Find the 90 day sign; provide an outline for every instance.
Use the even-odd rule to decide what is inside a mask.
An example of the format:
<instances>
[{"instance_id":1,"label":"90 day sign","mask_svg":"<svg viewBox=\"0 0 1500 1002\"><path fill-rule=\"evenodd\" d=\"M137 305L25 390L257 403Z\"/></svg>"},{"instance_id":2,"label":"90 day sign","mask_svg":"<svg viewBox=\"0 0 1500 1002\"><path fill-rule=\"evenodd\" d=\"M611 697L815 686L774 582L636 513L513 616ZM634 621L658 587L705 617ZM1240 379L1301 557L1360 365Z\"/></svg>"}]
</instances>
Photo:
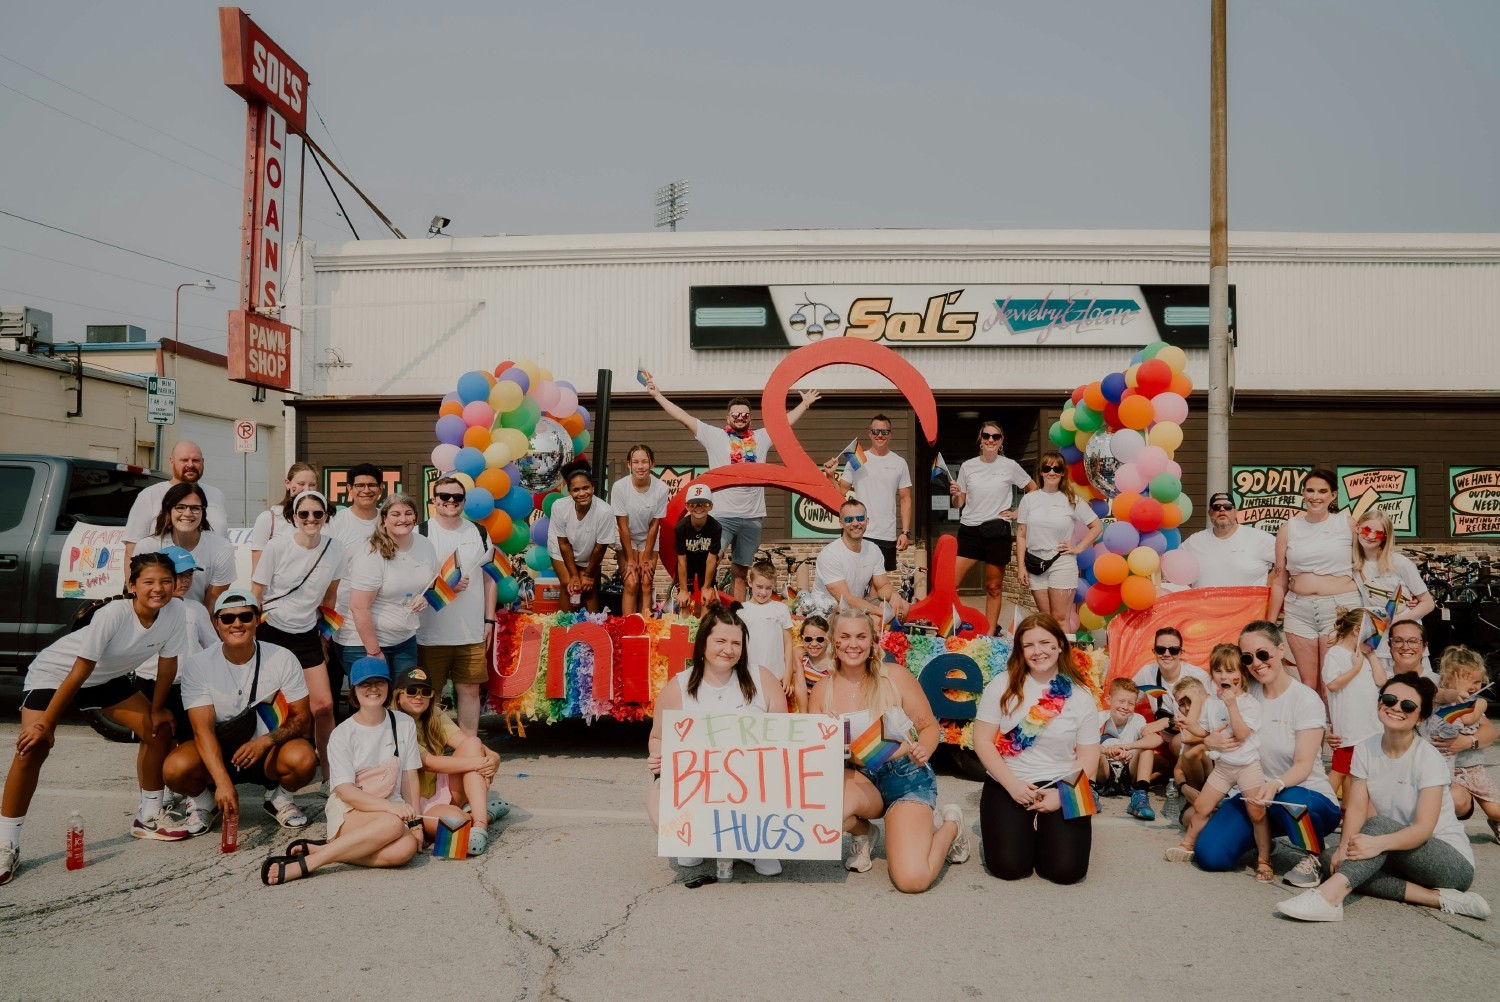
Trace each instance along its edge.
<instances>
[{"instance_id":1,"label":"90 day sign","mask_svg":"<svg viewBox=\"0 0 1500 1002\"><path fill-rule=\"evenodd\" d=\"M671 710L664 715L658 846L660 856L802 859L840 859L842 846L843 743L839 721L823 716L803 714L691 714Z\"/></svg>"}]
</instances>

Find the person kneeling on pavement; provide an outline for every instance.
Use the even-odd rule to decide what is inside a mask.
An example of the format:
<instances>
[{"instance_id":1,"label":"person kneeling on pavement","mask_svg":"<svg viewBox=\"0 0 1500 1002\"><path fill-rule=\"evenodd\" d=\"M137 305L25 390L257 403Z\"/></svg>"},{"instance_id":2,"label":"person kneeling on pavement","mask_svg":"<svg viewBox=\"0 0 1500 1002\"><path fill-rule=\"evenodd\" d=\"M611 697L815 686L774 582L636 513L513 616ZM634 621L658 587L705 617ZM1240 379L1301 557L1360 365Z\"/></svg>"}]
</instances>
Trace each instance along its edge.
<instances>
[{"instance_id":1,"label":"person kneeling on pavement","mask_svg":"<svg viewBox=\"0 0 1500 1002\"><path fill-rule=\"evenodd\" d=\"M237 783L261 783L265 788L264 809L284 828L299 829L309 821L293 800L293 791L309 783L317 767L317 755L308 738L313 728L309 694L298 658L287 649L255 640L260 607L248 592L232 589L215 601L214 623L221 642L187 658L181 671L182 699L193 726L193 740L176 748L168 757L163 770L171 788L190 797L185 827L191 836L207 833L222 814L239 814Z\"/></svg>"}]
</instances>

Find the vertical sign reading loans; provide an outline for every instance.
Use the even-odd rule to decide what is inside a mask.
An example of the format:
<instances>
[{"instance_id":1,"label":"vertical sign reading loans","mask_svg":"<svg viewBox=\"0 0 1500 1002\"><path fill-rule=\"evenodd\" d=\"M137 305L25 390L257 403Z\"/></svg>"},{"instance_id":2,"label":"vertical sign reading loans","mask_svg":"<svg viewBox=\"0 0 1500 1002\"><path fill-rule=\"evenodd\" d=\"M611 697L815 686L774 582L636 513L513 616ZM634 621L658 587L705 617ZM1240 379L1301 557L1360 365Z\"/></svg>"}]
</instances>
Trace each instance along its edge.
<instances>
[{"instance_id":1,"label":"vertical sign reading loans","mask_svg":"<svg viewBox=\"0 0 1500 1002\"><path fill-rule=\"evenodd\" d=\"M698 857L840 859L842 848L843 741L839 722L819 715L726 713L691 715L679 710L664 713L658 845L658 855Z\"/></svg>"},{"instance_id":2,"label":"vertical sign reading loans","mask_svg":"<svg viewBox=\"0 0 1500 1002\"><path fill-rule=\"evenodd\" d=\"M1500 467L1450 467L1450 532L1454 538L1500 537Z\"/></svg>"}]
</instances>

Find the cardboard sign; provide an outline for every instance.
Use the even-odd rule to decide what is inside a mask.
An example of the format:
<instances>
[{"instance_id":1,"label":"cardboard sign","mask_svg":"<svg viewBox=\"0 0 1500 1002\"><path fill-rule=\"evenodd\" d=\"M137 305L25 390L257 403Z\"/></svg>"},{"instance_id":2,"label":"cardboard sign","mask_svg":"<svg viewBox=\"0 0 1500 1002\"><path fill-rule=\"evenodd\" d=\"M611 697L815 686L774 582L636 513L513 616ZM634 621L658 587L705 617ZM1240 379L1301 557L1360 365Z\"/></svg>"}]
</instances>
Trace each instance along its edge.
<instances>
[{"instance_id":1,"label":"cardboard sign","mask_svg":"<svg viewBox=\"0 0 1500 1002\"><path fill-rule=\"evenodd\" d=\"M1415 467L1353 467L1341 466L1337 468L1339 508L1351 512L1351 519L1357 523L1365 514L1372 511L1385 514L1391 521L1396 538L1414 538L1417 534L1417 471Z\"/></svg>"},{"instance_id":2,"label":"cardboard sign","mask_svg":"<svg viewBox=\"0 0 1500 1002\"><path fill-rule=\"evenodd\" d=\"M1455 538L1500 536L1500 467L1449 467L1450 533Z\"/></svg>"},{"instance_id":3,"label":"cardboard sign","mask_svg":"<svg viewBox=\"0 0 1500 1002\"><path fill-rule=\"evenodd\" d=\"M1266 465L1262 466L1233 466L1231 473L1231 488L1241 524L1254 526L1274 536L1285 521L1301 512L1304 507L1301 495L1303 484L1312 467L1296 465Z\"/></svg>"},{"instance_id":4,"label":"cardboard sign","mask_svg":"<svg viewBox=\"0 0 1500 1002\"><path fill-rule=\"evenodd\" d=\"M835 719L811 714L695 713L669 711L663 721L658 855L754 859L840 859L842 850L843 774L841 727Z\"/></svg>"},{"instance_id":5,"label":"cardboard sign","mask_svg":"<svg viewBox=\"0 0 1500 1002\"><path fill-rule=\"evenodd\" d=\"M121 595L125 586L125 568L123 535L124 527L91 525L84 523L74 523L59 555L56 597L77 599L95 599Z\"/></svg>"}]
</instances>

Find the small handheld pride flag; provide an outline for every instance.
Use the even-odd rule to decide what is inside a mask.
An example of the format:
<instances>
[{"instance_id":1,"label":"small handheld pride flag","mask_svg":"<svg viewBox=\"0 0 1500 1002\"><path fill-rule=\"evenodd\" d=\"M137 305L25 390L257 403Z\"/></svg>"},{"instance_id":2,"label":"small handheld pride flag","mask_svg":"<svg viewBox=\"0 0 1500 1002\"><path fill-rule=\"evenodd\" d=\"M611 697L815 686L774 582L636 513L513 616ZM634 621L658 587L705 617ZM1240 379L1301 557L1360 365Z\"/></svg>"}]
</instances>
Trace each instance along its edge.
<instances>
[{"instance_id":1,"label":"small handheld pride flag","mask_svg":"<svg viewBox=\"0 0 1500 1002\"><path fill-rule=\"evenodd\" d=\"M966 626L959 608L955 604L951 611L950 618L944 626L940 634L943 638L956 637Z\"/></svg>"},{"instance_id":2,"label":"small handheld pride flag","mask_svg":"<svg viewBox=\"0 0 1500 1002\"><path fill-rule=\"evenodd\" d=\"M930 469L930 482L941 487L950 479L950 475L947 464L940 452L935 457Z\"/></svg>"},{"instance_id":3,"label":"small handheld pride flag","mask_svg":"<svg viewBox=\"0 0 1500 1002\"><path fill-rule=\"evenodd\" d=\"M645 369L643 360L638 360L638 366L636 376L637 382L642 386L649 389L650 380L646 369Z\"/></svg>"},{"instance_id":4,"label":"small handheld pride flag","mask_svg":"<svg viewBox=\"0 0 1500 1002\"><path fill-rule=\"evenodd\" d=\"M445 560L432 584L424 591L424 598L433 609L440 610L453 601L457 596L456 588L462 578L462 572L458 565L458 554L456 550Z\"/></svg>"},{"instance_id":5,"label":"small handheld pride flag","mask_svg":"<svg viewBox=\"0 0 1500 1002\"><path fill-rule=\"evenodd\" d=\"M867 460L867 455L857 440L851 440L851 442L841 454L845 464L844 477L849 478L864 466Z\"/></svg>"},{"instance_id":6,"label":"small handheld pride flag","mask_svg":"<svg viewBox=\"0 0 1500 1002\"><path fill-rule=\"evenodd\" d=\"M1451 705L1437 712L1437 716L1446 723L1455 723L1475 710L1478 700L1470 700L1465 702Z\"/></svg>"},{"instance_id":7,"label":"small handheld pride flag","mask_svg":"<svg viewBox=\"0 0 1500 1002\"><path fill-rule=\"evenodd\" d=\"M317 630L324 639L332 640L344 624L344 617L331 607L321 605L318 607L319 617L317 625Z\"/></svg>"},{"instance_id":8,"label":"small handheld pride flag","mask_svg":"<svg viewBox=\"0 0 1500 1002\"><path fill-rule=\"evenodd\" d=\"M1288 820L1284 833L1293 847L1315 855L1322 852L1322 841L1306 805L1277 801L1274 804L1282 808Z\"/></svg>"},{"instance_id":9,"label":"small handheld pride flag","mask_svg":"<svg viewBox=\"0 0 1500 1002\"><path fill-rule=\"evenodd\" d=\"M496 548L492 550L492 558L483 565L482 570L493 580L498 583L502 578L510 576L514 573L514 568L506 555L500 549Z\"/></svg>"},{"instance_id":10,"label":"small handheld pride flag","mask_svg":"<svg viewBox=\"0 0 1500 1002\"><path fill-rule=\"evenodd\" d=\"M1159 699L1164 697L1168 694L1166 688L1156 683L1146 683L1138 685L1138 694L1145 699Z\"/></svg>"},{"instance_id":11,"label":"small handheld pride flag","mask_svg":"<svg viewBox=\"0 0 1500 1002\"><path fill-rule=\"evenodd\" d=\"M1095 815L1099 812L1098 803L1091 785L1083 770L1079 770L1072 775L1057 781L1056 786L1060 796L1061 810L1064 819L1068 820Z\"/></svg>"},{"instance_id":12,"label":"small handheld pride flag","mask_svg":"<svg viewBox=\"0 0 1500 1002\"><path fill-rule=\"evenodd\" d=\"M288 718L290 714L289 704L283 692L279 688L274 695L256 705L256 712L261 722L265 724L268 732L274 733Z\"/></svg>"},{"instance_id":13,"label":"small handheld pride flag","mask_svg":"<svg viewBox=\"0 0 1500 1002\"><path fill-rule=\"evenodd\" d=\"M872 773L893 759L900 750L904 741L915 743L917 736L910 728L904 730L898 726L886 714L850 742L849 754L852 761Z\"/></svg>"},{"instance_id":14,"label":"small handheld pride flag","mask_svg":"<svg viewBox=\"0 0 1500 1002\"><path fill-rule=\"evenodd\" d=\"M432 852L433 858L462 860L468 858L472 820L466 819L460 822L447 818L439 818L434 838Z\"/></svg>"}]
</instances>

